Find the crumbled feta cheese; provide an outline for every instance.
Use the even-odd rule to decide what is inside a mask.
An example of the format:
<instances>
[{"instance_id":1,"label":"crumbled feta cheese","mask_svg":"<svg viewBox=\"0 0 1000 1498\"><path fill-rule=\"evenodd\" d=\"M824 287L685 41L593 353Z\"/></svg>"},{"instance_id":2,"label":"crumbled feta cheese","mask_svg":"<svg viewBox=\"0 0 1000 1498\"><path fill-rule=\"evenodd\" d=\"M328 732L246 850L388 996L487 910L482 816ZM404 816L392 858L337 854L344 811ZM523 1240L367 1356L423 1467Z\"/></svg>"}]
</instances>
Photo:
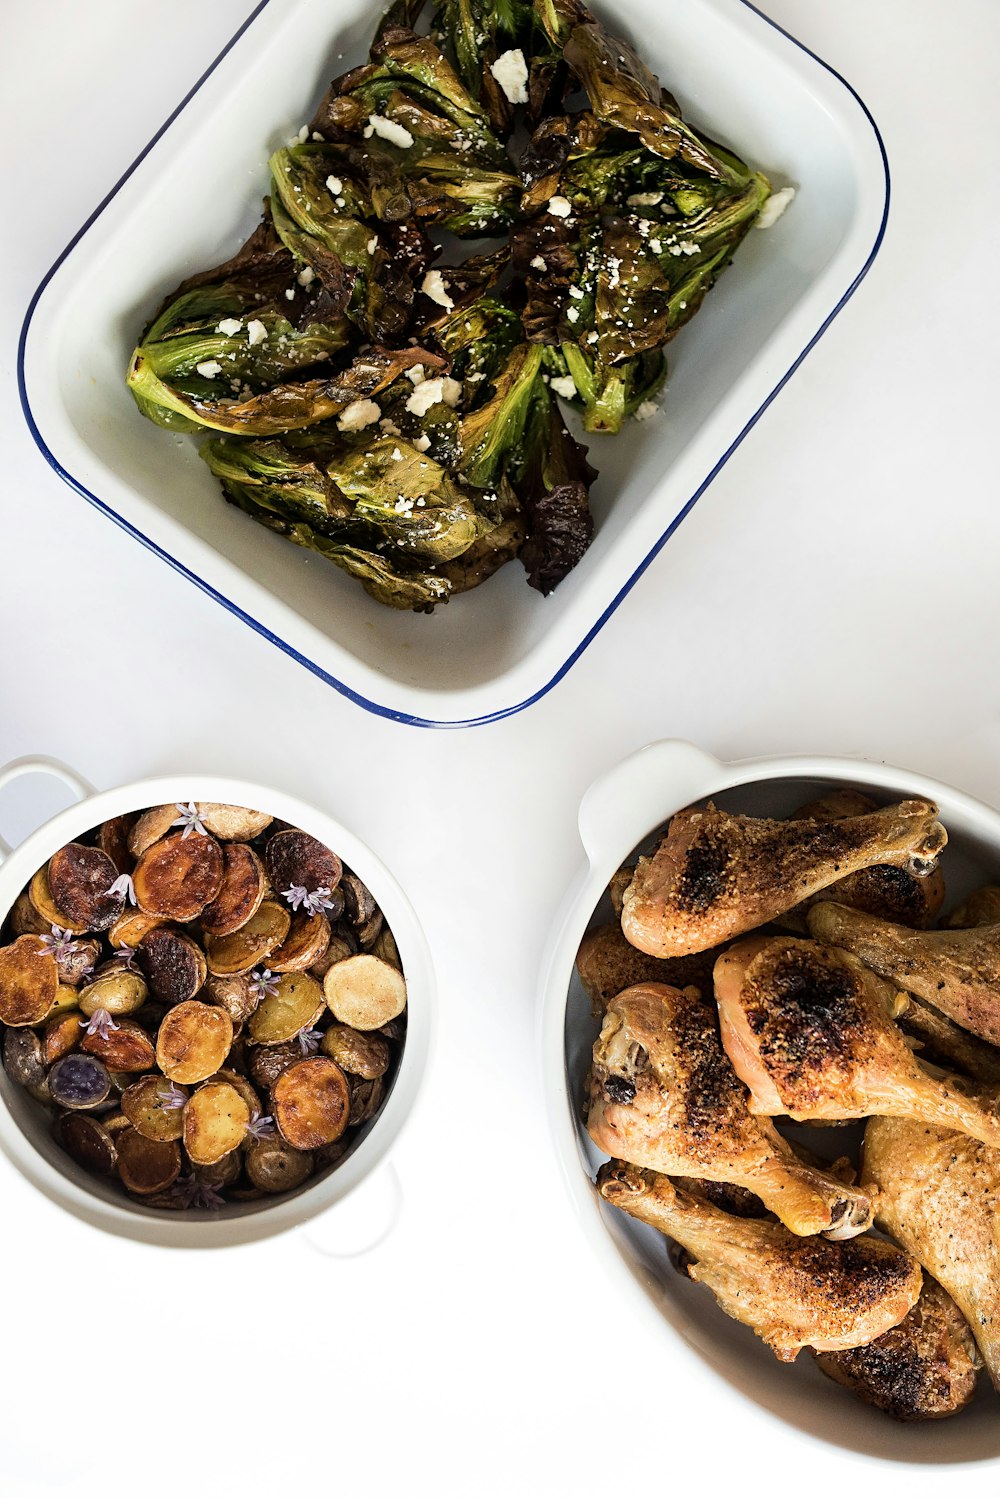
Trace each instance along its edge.
<instances>
[{"instance_id":1,"label":"crumbled feta cheese","mask_svg":"<svg viewBox=\"0 0 1000 1498\"><path fill-rule=\"evenodd\" d=\"M391 418L382 418L379 423L380 428L385 434L398 437L402 435L401 431L396 424Z\"/></svg>"},{"instance_id":2,"label":"crumbled feta cheese","mask_svg":"<svg viewBox=\"0 0 1000 1498\"><path fill-rule=\"evenodd\" d=\"M635 411L635 419L642 421L647 420L658 413L659 409L655 402L648 400L642 402Z\"/></svg>"},{"instance_id":3,"label":"crumbled feta cheese","mask_svg":"<svg viewBox=\"0 0 1000 1498\"><path fill-rule=\"evenodd\" d=\"M393 461L402 461L402 453L398 446L393 449L391 456Z\"/></svg>"},{"instance_id":4,"label":"crumbled feta cheese","mask_svg":"<svg viewBox=\"0 0 1000 1498\"><path fill-rule=\"evenodd\" d=\"M612 289L618 286L620 282L620 269L622 262L618 257L610 256L608 260L609 278L608 284Z\"/></svg>"},{"instance_id":5,"label":"crumbled feta cheese","mask_svg":"<svg viewBox=\"0 0 1000 1498\"><path fill-rule=\"evenodd\" d=\"M334 175L327 176L325 184L331 195L336 196L342 193L343 189L342 181Z\"/></svg>"},{"instance_id":6,"label":"crumbled feta cheese","mask_svg":"<svg viewBox=\"0 0 1000 1498\"><path fill-rule=\"evenodd\" d=\"M458 406L462 394L462 386L461 382L449 376L445 376L442 381L442 397L445 403L453 408Z\"/></svg>"},{"instance_id":7,"label":"crumbled feta cheese","mask_svg":"<svg viewBox=\"0 0 1000 1498\"><path fill-rule=\"evenodd\" d=\"M627 205L634 208L655 206L661 202L664 196L663 192L645 192L630 195L627 199Z\"/></svg>"},{"instance_id":8,"label":"crumbled feta cheese","mask_svg":"<svg viewBox=\"0 0 1000 1498\"><path fill-rule=\"evenodd\" d=\"M313 131L311 135L311 140L315 142L322 142L324 138L320 131Z\"/></svg>"},{"instance_id":9,"label":"crumbled feta cheese","mask_svg":"<svg viewBox=\"0 0 1000 1498\"><path fill-rule=\"evenodd\" d=\"M530 264L531 268L542 271L546 271L546 262L542 255L538 254L531 259Z\"/></svg>"},{"instance_id":10,"label":"crumbled feta cheese","mask_svg":"<svg viewBox=\"0 0 1000 1498\"><path fill-rule=\"evenodd\" d=\"M509 101L516 104L528 102L527 82L528 78L528 69L521 49L513 49L502 53L490 67L490 71Z\"/></svg>"},{"instance_id":11,"label":"crumbled feta cheese","mask_svg":"<svg viewBox=\"0 0 1000 1498\"><path fill-rule=\"evenodd\" d=\"M679 242L677 247L680 252L688 256L698 254L700 249L697 243L691 240L683 240Z\"/></svg>"},{"instance_id":12,"label":"crumbled feta cheese","mask_svg":"<svg viewBox=\"0 0 1000 1498\"><path fill-rule=\"evenodd\" d=\"M375 402L365 398L360 398L350 403L340 414L337 419L337 427L343 431L354 431L361 430L378 421L381 415L381 409Z\"/></svg>"},{"instance_id":13,"label":"crumbled feta cheese","mask_svg":"<svg viewBox=\"0 0 1000 1498\"><path fill-rule=\"evenodd\" d=\"M561 218L568 218L572 211L572 206L569 200L563 196L558 195L550 198L547 205L547 211L550 215Z\"/></svg>"},{"instance_id":14,"label":"crumbled feta cheese","mask_svg":"<svg viewBox=\"0 0 1000 1498\"><path fill-rule=\"evenodd\" d=\"M378 246L378 239L377 235L371 238L367 243L367 252L371 257L376 253Z\"/></svg>"},{"instance_id":15,"label":"crumbled feta cheese","mask_svg":"<svg viewBox=\"0 0 1000 1498\"><path fill-rule=\"evenodd\" d=\"M300 270L297 276L298 285L305 287L309 286L315 278L315 273L312 267L307 265Z\"/></svg>"},{"instance_id":16,"label":"crumbled feta cheese","mask_svg":"<svg viewBox=\"0 0 1000 1498\"><path fill-rule=\"evenodd\" d=\"M419 451L425 452L430 448L431 442L430 438L425 434L423 434L414 440L412 445Z\"/></svg>"},{"instance_id":17,"label":"crumbled feta cheese","mask_svg":"<svg viewBox=\"0 0 1000 1498\"><path fill-rule=\"evenodd\" d=\"M346 204L346 200L343 196L339 196L335 198L335 202L336 206L343 208Z\"/></svg>"},{"instance_id":18,"label":"crumbled feta cheese","mask_svg":"<svg viewBox=\"0 0 1000 1498\"><path fill-rule=\"evenodd\" d=\"M393 508L395 513L403 515L408 515L412 513L415 504L415 500L402 494L399 494Z\"/></svg>"},{"instance_id":19,"label":"crumbled feta cheese","mask_svg":"<svg viewBox=\"0 0 1000 1498\"><path fill-rule=\"evenodd\" d=\"M423 381L416 387L406 403L406 409L418 417L427 413L435 404L443 403L453 407L457 406L462 390L461 383L448 376Z\"/></svg>"},{"instance_id":20,"label":"crumbled feta cheese","mask_svg":"<svg viewBox=\"0 0 1000 1498\"><path fill-rule=\"evenodd\" d=\"M592 330L587 336L586 340L588 344L594 344L598 342L599 336L596 330Z\"/></svg>"},{"instance_id":21,"label":"crumbled feta cheese","mask_svg":"<svg viewBox=\"0 0 1000 1498\"><path fill-rule=\"evenodd\" d=\"M303 125L296 134L296 135L289 139L287 143L289 148L305 143L309 135L308 126Z\"/></svg>"},{"instance_id":22,"label":"crumbled feta cheese","mask_svg":"<svg viewBox=\"0 0 1000 1498\"><path fill-rule=\"evenodd\" d=\"M795 196L795 188L787 187L770 194L768 198L763 205L756 219L754 227L760 229L768 229L780 218Z\"/></svg>"},{"instance_id":23,"label":"crumbled feta cheese","mask_svg":"<svg viewBox=\"0 0 1000 1498\"><path fill-rule=\"evenodd\" d=\"M239 332L243 325L242 320L233 318L225 318L217 326L216 331L223 334L228 337L232 337Z\"/></svg>"},{"instance_id":24,"label":"crumbled feta cheese","mask_svg":"<svg viewBox=\"0 0 1000 1498\"><path fill-rule=\"evenodd\" d=\"M197 373L208 379L214 379L222 370L222 366L217 360L207 360L196 365Z\"/></svg>"},{"instance_id":25,"label":"crumbled feta cheese","mask_svg":"<svg viewBox=\"0 0 1000 1498\"><path fill-rule=\"evenodd\" d=\"M268 338L268 331L266 325L258 319L254 319L247 324L248 342L251 347L255 346Z\"/></svg>"},{"instance_id":26,"label":"crumbled feta cheese","mask_svg":"<svg viewBox=\"0 0 1000 1498\"><path fill-rule=\"evenodd\" d=\"M576 286L569 286L569 294L573 299L582 300L585 294L584 294L583 290Z\"/></svg>"},{"instance_id":27,"label":"crumbled feta cheese","mask_svg":"<svg viewBox=\"0 0 1000 1498\"><path fill-rule=\"evenodd\" d=\"M418 385L424 382L425 378L425 370L423 364L421 363L413 366L406 371L406 376L414 385Z\"/></svg>"},{"instance_id":28,"label":"crumbled feta cheese","mask_svg":"<svg viewBox=\"0 0 1000 1498\"><path fill-rule=\"evenodd\" d=\"M680 310L686 310L687 306L687 301L683 300L678 303Z\"/></svg>"},{"instance_id":29,"label":"crumbled feta cheese","mask_svg":"<svg viewBox=\"0 0 1000 1498\"><path fill-rule=\"evenodd\" d=\"M572 306L566 309L566 317L570 322L575 323L579 317L579 308Z\"/></svg>"},{"instance_id":30,"label":"crumbled feta cheese","mask_svg":"<svg viewBox=\"0 0 1000 1498\"><path fill-rule=\"evenodd\" d=\"M424 275L420 290L431 300L447 310L453 310L455 304L448 292L446 284L440 270L430 270Z\"/></svg>"},{"instance_id":31,"label":"crumbled feta cheese","mask_svg":"<svg viewBox=\"0 0 1000 1498\"><path fill-rule=\"evenodd\" d=\"M662 253L662 241L658 238L651 238L649 241L649 245L654 254L658 254Z\"/></svg>"},{"instance_id":32,"label":"crumbled feta cheese","mask_svg":"<svg viewBox=\"0 0 1000 1498\"><path fill-rule=\"evenodd\" d=\"M294 300L295 294L295 287L290 287L286 289L284 294L286 299L290 301Z\"/></svg>"},{"instance_id":33,"label":"crumbled feta cheese","mask_svg":"<svg viewBox=\"0 0 1000 1498\"><path fill-rule=\"evenodd\" d=\"M555 376L550 379L550 388L565 399L571 399L577 394L574 380L569 376Z\"/></svg>"},{"instance_id":34,"label":"crumbled feta cheese","mask_svg":"<svg viewBox=\"0 0 1000 1498\"><path fill-rule=\"evenodd\" d=\"M369 119L369 128L363 133L367 136L371 130L380 137L404 149L413 145L415 139L408 130L395 122L377 114L370 114Z\"/></svg>"}]
</instances>

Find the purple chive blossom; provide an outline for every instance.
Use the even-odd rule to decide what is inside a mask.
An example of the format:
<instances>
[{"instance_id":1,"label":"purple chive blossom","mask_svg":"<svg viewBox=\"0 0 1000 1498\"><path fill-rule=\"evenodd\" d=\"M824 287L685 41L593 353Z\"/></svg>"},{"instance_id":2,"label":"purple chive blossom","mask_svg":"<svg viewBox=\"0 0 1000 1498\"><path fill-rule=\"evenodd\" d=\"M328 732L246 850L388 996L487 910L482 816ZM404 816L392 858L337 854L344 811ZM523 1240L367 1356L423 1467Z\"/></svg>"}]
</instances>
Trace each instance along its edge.
<instances>
[{"instance_id":1,"label":"purple chive blossom","mask_svg":"<svg viewBox=\"0 0 1000 1498\"><path fill-rule=\"evenodd\" d=\"M99 1035L103 1041L109 1040L110 1034L120 1028L111 1015L106 1009L98 1007L94 1012L86 1026L85 1032L88 1036Z\"/></svg>"},{"instance_id":2,"label":"purple chive blossom","mask_svg":"<svg viewBox=\"0 0 1000 1498\"><path fill-rule=\"evenodd\" d=\"M279 992L279 979L267 968L253 970L250 976L250 986L252 995L260 1002L267 996L273 996Z\"/></svg>"},{"instance_id":3,"label":"purple chive blossom","mask_svg":"<svg viewBox=\"0 0 1000 1498\"><path fill-rule=\"evenodd\" d=\"M121 874L113 883L106 892L109 895L123 895L130 906L138 906L132 878L129 874Z\"/></svg>"},{"instance_id":4,"label":"purple chive blossom","mask_svg":"<svg viewBox=\"0 0 1000 1498\"><path fill-rule=\"evenodd\" d=\"M134 971L134 961L136 949L124 944L113 948L113 957L121 960L124 967L129 970Z\"/></svg>"},{"instance_id":5,"label":"purple chive blossom","mask_svg":"<svg viewBox=\"0 0 1000 1498\"><path fill-rule=\"evenodd\" d=\"M309 898L309 892L305 886L299 885L293 885L281 892L283 897L289 904L293 911L297 911L302 904Z\"/></svg>"},{"instance_id":6,"label":"purple chive blossom","mask_svg":"<svg viewBox=\"0 0 1000 1498\"><path fill-rule=\"evenodd\" d=\"M247 1128L247 1133L256 1140L266 1139L274 1135L277 1130L272 1116L255 1113Z\"/></svg>"},{"instance_id":7,"label":"purple chive blossom","mask_svg":"<svg viewBox=\"0 0 1000 1498\"><path fill-rule=\"evenodd\" d=\"M203 1208L211 1210L219 1209L225 1205L224 1198L216 1188L198 1178L195 1173L177 1179L172 1189L174 1196L187 1208Z\"/></svg>"},{"instance_id":8,"label":"purple chive blossom","mask_svg":"<svg viewBox=\"0 0 1000 1498\"><path fill-rule=\"evenodd\" d=\"M207 837L208 833L203 823L195 803L190 802L185 804L176 803L176 807L181 814L170 826L177 827L183 827L182 841L194 832Z\"/></svg>"},{"instance_id":9,"label":"purple chive blossom","mask_svg":"<svg viewBox=\"0 0 1000 1498\"><path fill-rule=\"evenodd\" d=\"M312 1055L318 1050L322 1037L322 1032L314 1028L307 1028L300 1031L296 1037L301 1050L304 1055Z\"/></svg>"},{"instance_id":10,"label":"purple chive blossom","mask_svg":"<svg viewBox=\"0 0 1000 1498\"><path fill-rule=\"evenodd\" d=\"M165 1085L158 1087L156 1091L157 1100L161 1109L172 1109L183 1107L187 1101L187 1097L183 1090L171 1080L167 1080Z\"/></svg>"},{"instance_id":11,"label":"purple chive blossom","mask_svg":"<svg viewBox=\"0 0 1000 1498\"><path fill-rule=\"evenodd\" d=\"M331 892L328 886L320 886L314 891L306 895L303 905L309 915L316 915L322 911L332 909L334 903L330 897Z\"/></svg>"},{"instance_id":12,"label":"purple chive blossom","mask_svg":"<svg viewBox=\"0 0 1000 1498\"><path fill-rule=\"evenodd\" d=\"M77 949L77 944L69 930L53 925L51 929L51 934L40 936L40 951L54 957L57 962L64 962L71 958Z\"/></svg>"}]
</instances>

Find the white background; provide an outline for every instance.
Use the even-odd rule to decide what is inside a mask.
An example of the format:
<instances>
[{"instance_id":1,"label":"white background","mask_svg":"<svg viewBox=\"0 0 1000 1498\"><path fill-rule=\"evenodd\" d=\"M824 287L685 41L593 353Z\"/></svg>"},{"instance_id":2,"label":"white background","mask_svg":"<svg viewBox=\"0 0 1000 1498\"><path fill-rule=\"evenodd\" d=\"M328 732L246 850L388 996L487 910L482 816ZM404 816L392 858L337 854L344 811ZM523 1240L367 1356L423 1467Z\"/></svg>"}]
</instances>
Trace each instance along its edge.
<instances>
[{"instance_id":1,"label":"white background","mask_svg":"<svg viewBox=\"0 0 1000 1498\"><path fill-rule=\"evenodd\" d=\"M867 281L567 679L527 713L492 727L443 734L396 726L358 711L196 591L88 507L45 468L20 418L14 379L16 335L30 294L56 255L245 16L248 0L179 0L141 7L127 0L35 0L5 7L0 92L4 171L0 455L0 762L36 750L63 757L99 786L194 765L284 786L347 821L387 859L411 894L435 952L441 987L440 1037L423 1102L395 1155L406 1200L397 1231L367 1258L328 1260L294 1237L234 1254L170 1258L101 1238L50 1211L0 1159L2 1326L0 1369L0 1490L6 1495L137 1491L295 1491L579 1494L732 1483L747 1492L865 1480L858 1461L761 1424L749 1402L715 1415L709 1386L672 1371L670 1334L601 1281L574 1226L546 1137L535 1034L535 976L550 917L579 860L574 813L590 779L645 740L686 735L724 757L809 750L870 755L919 769L1000 801L996 455L997 53L1000 17L994 0L767 0L768 12L853 82L879 121L891 162L894 196L886 243ZM886 1469L867 1473L887 1492L929 1493L948 1478ZM30 810L2 797L0 831L22 832ZM996 1491L997 1472L964 1473L964 1492Z\"/></svg>"}]
</instances>

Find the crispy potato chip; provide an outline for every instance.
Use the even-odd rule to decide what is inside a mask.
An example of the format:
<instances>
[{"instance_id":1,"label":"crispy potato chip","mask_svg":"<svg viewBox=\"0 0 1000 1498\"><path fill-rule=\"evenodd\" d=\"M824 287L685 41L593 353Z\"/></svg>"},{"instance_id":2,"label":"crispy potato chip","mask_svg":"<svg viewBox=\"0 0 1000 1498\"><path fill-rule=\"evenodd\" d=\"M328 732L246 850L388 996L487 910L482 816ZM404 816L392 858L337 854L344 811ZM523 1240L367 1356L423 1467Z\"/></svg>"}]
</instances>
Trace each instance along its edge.
<instances>
[{"instance_id":1,"label":"crispy potato chip","mask_svg":"<svg viewBox=\"0 0 1000 1498\"><path fill-rule=\"evenodd\" d=\"M134 864L134 858L129 847L129 835L136 821L134 812L113 817L104 822L97 831L96 840L98 848L110 858L119 875L130 873Z\"/></svg>"},{"instance_id":2,"label":"crispy potato chip","mask_svg":"<svg viewBox=\"0 0 1000 1498\"><path fill-rule=\"evenodd\" d=\"M3 1067L12 1080L22 1087L39 1087L47 1080L43 1045L38 1035L31 1028L7 1029L3 1036Z\"/></svg>"},{"instance_id":3,"label":"crispy potato chip","mask_svg":"<svg viewBox=\"0 0 1000 1498\"><path fill-rule=\"evenodd\" d=\"M207 976L207 965L203 951L191 937L168 926L158 926L144 936L138 949L137 957L153 997L162 1003L172 1005L195 997L204 984Z\"/></svg>"},{"instance_id":4,"label":"crispy potato chip","mask_svg":"<svg viewBox=\"0 0 1000 1498\"><path fill-rule=\"evenodd\" d=\"M245 1160L247 1175L255 1187L268 1194L278 1193L296 1189L305 1183L314 1172L314 1163L311 1154L290 1147L278 1137L252 1141L247 1145Z\"/></svg>"},{"instance_id":5,"label":"crispy potato chip","mask_svg":"<svg viewBox=\"0 0 1000 1498\"><path fill-rule=\"evenodd\" d=\"M10 945L0 949L0 1020L10 1026L35 1025L45 1019L55 1001L59 985L58 970L55 957L41 947L39 937L27 935L18 938Z\"/></svg>"},{"instance_id":6,"label":"crispy potato chip","mask_svg":"<svg viewBox=\"0 0 1000 1498\"><path fill-rule=\"evenodd\" d=\"M253 985L249 972L229 975L209 975L206 982L206 994L210 1001L225 1010L233 1020L234 1026L243 1024L257 1008L259 1001L258 991Z\"/></svg>"},{"instance_id":7,"label":"crispy potato chip","mask_svg":"<svg viewBox=\"0 0 1000 1498\"><path fill-rule=\"evenodd\" d=\"M84 1027L84 1020L77 1011L65 1011L56 1014L47 1020L42 1040L42 1048L44 1063L49 1066L78 1047Z\"/></svg>"},{"instance_id":8,"label":"crispy potato chip","mask_svg":"<svg viewBox=\"0 0 1000 1498\"><path fill-rule=\"evenodd\" d=\"M291 918L288 909L272 900L265 900L258 910L240 930L227 936L207 939L206 954L209 971L216 975L225 976L249 971L263 961L282 943L290 928Z\"/></svg>"},{"instance_id":9,"label":"crispy potato chip","mask_svg":"<svg viewBox=\"0 0 1000 1498\"><path fill-rule=\"evenodd\" d=\"M150 931L163 925L167 918L150 914L142 910L130 908L125 910L122 916L109 930L108 937L113 947L127 946L134 949L138 947L143 939Z\"/></svg>"},{"instance_id":10,"label":"crispy potato chip","mask_svg":"<svg viewBox=\"0 0 1000 1498\"><path fill-rule=\"evenodd\" d=\"M47 1080L52 1099L61 1106L73 1110L94 1108L104 1102L112 1091L111 1079L107 1068L99 1058L76 1051L61 1058L48 1071Z\"/></svg>"},{"instance_id":11,"label":"crispy potato chip","mask_svg":"<svg viewBox=\"0 0 1000 1498\"><path fill-rule=\"evenodd\" d=\"M250 1113L247 1103L238 1090L226 1081L211 1080L198 1088L184 1108L183 1142L188 1155L194 1165L212 1165L237 1148L246 1136Z\"/></svg>"},{"instance_id":12,"label":"crispy potato chip","mask_svg":"<svg viewBox=\"0 0 1000 1498\"><path fill-rule=\"evenodd\" d=\"M400 1014L406 1005L406 985L402 974L389 964L370 954L359 954L329 968L322 983L327 1004L337 1020L363 1031L375 1030Z\"/></svg>"},{"instance_id":13,"label":"crispy potato chip","mask_svg":"<svg viewBox=\"0 0 1000 1498\"><path fill-rule=\"evenodd\" d=\"M141 814L131 829L128 838L129 852L137 859L153 844L168 836L179 815L180 807L172 804L150 808Z\"/></svg>"},{"instance_id":14,"label":"crispy potato chip","mask_svg":"<svg viewBox=\"0 0 1000 1498\"><path fill-rule=\"evenodd\" d=\"M309 970L322 959L330 943L330 926L326 916L320 911L314 915L300 914L294 917L289 933L282 944L268 957L268 966L277 973Z\"/></svg>"},{"instance_id":15,"label":"crispy potato chip","mask_svg":"<svg viewBox=\"0 0 1000 1498\"><path fill-rule=\"evenodd\" d=\"M267 881L263 866L254 851L243 843L227 843L223 849L224 869L222 885L217 896L201 913L201 926L207 935L216 937L230 934L240 929L256 913L265 897Z\"/></svg>"},{"instance_id":16,"label":"crispy potato chip","mask_svg":"<svg viewBox=\"0 0 1000 1498\"><path fill-rule=\"evenodd\" d=\"M322 986L307 973L287 973L278 976L276 993L265 995L249 1020L247 1026L249 1038L255 1045L274 1045L289 1041L302 1030L311 1026L323 1011L325 1004Z\"/></svg>"},{"instance_id":17,"label":"crispy potato chip","mask_svg":"<svg viewBox=\"0 0 1000 1498\"><path fill-rule=\"evenodd\" d=\"M114 1141L106 1128L95 1119L79 1113L61 1114L55 1121L53 1128L54 1137L66 1152L79 1164L90 1173L108 1176L115 1174L117 1151Z\"/></svg>"},{"instance_id":18,"label":"crispy potato chip","mask_svg":"<svg viewBox=\"0 0 1000 1498\"><path fill-rule=\"evenodd\" d=\"M169 1010L160 1027L156 1045L156 1061L164 1075L179 1083L190 1084L206 1080L223 1065L233 1042L233 1025L229 1015L219 1008L191 999Z\"/></svg>"},{"instance_id":19,"label":"crispy potato chip","mask_svg":"<svg viewBox=\"0 0 1000 1498\"><path fill-rule=\"evenodd\" d=\"M44 866L35 873L29 886L29 899L49 931L54 925L68 931L74 935L83 935L87 929L87 925L73 922L67 913L59 909L56 905L49 886L47 870Z\"/></svg>"},{"instance_id":20,"label":"crispy potato chip","mask_svg":"<svg viewBox=\"0 0 1000 1498\"><path fill-rule=\"evenodd\" d=\"M17 898L9 916L10 929L15 937L26 935L48 935L51 931L51 923L40 914L32 903L27 891L23 891Z\"/></svg>"},{"instance_id":21,"label":"crispy potato chip","mask_svg":"<svg viewBox=\"0 0 1000 1498\"><path fill-rule=\"evenodd\" d=\"M134 1081L123 1093L121 1099L122 1112L133 1127L145 1138L164 1141L181 1140L184 1127L184 1109L189 1097L187 1091L160 1075L152 1074Z\"/></svg>"},{"instance_id":22,"label":"crispy potato chip","mask_svg":"<svg viewBox=\"0 0 1000 1498\"><path fill-rule=\"evenodd\" d=\"M349 1125L353 1127L358 1126L370 1120L380 1110L385 1098L385 1083L382 1077L368 1080L358 1077L348 1077L350 1097Z\"/></svg>"},{"instance_id":23,"label":"crispy potato chip","mask_svg":"<svg viewBox=\"0 0 1000 1498\"><path fill-rule=\"evenodd\" d=\"M199 802L196 807L202 823L210 832L221 840L245 842L255 838L270 825L273 818L269 815L247 808L226 804Z\"/></svg>"},{"instance_id":24,"label":"crispy potato chip","mask_svg":"<svg viewBox=\"0 0 1000 1498\"><path fill-rule=\"evenodd\" d=\"M49 860L47 871L49 890L57 908L65 912L71 921L89 931L105 931L123 914L125 893L111 893L111 887L118 878L118 871L109 857L99 849L76 843L70 843L57 851Z\"/></svg>"},{"instance_id":25,"label":"crispy potato chip","mask_svg":"<svg viewBox=\"0 0 1000 1498\"><path fill-rule=\"evenodd\" d=\"M134 870L133 881L137 902L144 911L183 922L195 919L218 894L222 884L224 863L221 846L212 837L195 834L187 836L179 831L153 844L142 854Z\"/></svg>"},{"instance_id":26,"label":"crispy potato chip","mask_svg":"<svg viewBox=\"0 0 1000 1498\"><path fill-rule=\"evenodd\" d=\"M335 1061L346 1074L368 1080L374 1080L383 1076L388 1069L391 1059L391 1049L388 1041L377 1033L359 1031L347 1025L335 1023L325 1031L320 1049L323 1053Z\"/></svg>"},{"instance_id":27,"label":"crispy potato chip","mask_svg":"<svg viewBox=\"0 0 1000 1498\"><path fill-rule=\"evenodd\" d=\"M296 1042L279 1045L255 1047L251 1053L249 1066L250 1074L255 1084L264 1091L269 1091L282 1073L289 1067L302 1059L302 1050Z\"/></svg>"},{"instance_id":28,"label":"crispy potato chip","mask_svg":"<svg viewBox=\"0 0 1000 1498\"><path fill-rule=\"evenodd\" d=\"M148 1139L133 1128L121 1130L115 1137L117 1152L117 1171L126 1189L135 1194L144 1196L167 1190L180 1174L182 1157L179 1145L175 1142Z\"/></svg>"},{"instance_id":29,"label":"crispy potato chip","mask_svg":"<svg viewBox=\"0 0 1000 1498\"><path fill-rule=\"evenodd\" d=\"M350 1090L344 1074L334 1062L325 1056L316 1056L302 1060L288 1068L277 1080L272 1090L272 1104L276 1124L283 1138L294 1148L308 1150L330 1143L340 1137L348 1123L350 1107Z\"/></svg>"},{"instance_id":30,"label":"crispy potato chip","mask_svg":"<svg viewBox=\"0 0 1000 1498\"><path fill-rule=\"evenodd\" d=\"M82 1013L89 1018L100 1008L114 1016L134 1015L144 1004L148 996L147 983L141 974L125 967L120 966L108 971L101 972L93 982L85 984L79 992L78 1003Z\"/></svg>"},{"instance_id":31,"label":"crispy potato chip","mask_svg":"<svg viewBox=\"0 0 1000 1498\"><path fill-rule=\"evenodd\" d=\"M308 834L297 829L289 829L277 833L268 840L265 852L265 865L274 890L281 893L292 887L301 887L311 892L321 889L332 891L338 887L342 871L342 861L324 845Z\"/></svg>"},{"instance_id":32,"label":"crispy potato chip","mask_svg":"<svg viewBox=\"0 0 1000 1498\"><path fill-rule=\"evenodd\" d=\"M80 1049L87 1054L99 1057L112 1073L131 1073L148 1070L155 1065L156 1057L153 1042L148 1034L134 1020L122 1019L113 1030L110 1026L104 1034L99 1030L84 1034L80 1042Z\"/></svg>"}]
</instances>

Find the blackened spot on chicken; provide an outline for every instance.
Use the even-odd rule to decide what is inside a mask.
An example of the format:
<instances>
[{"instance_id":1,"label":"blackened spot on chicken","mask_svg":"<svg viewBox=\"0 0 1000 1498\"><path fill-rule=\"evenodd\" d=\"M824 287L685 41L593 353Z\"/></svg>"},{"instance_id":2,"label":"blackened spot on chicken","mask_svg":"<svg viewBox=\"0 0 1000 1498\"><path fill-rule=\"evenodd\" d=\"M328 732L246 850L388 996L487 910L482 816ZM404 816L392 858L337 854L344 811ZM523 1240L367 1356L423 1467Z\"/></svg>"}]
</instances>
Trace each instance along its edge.
<instances>
[{"instance_id":1,"label":"blackened spot on chicken","mask_svg":"<svg viewBox=\"0 0 1000 1498\"><path fill-rule=\"evenodd\" d=\"M828 1078L839 1059L848 1074L853 1068L856 1045L867 1029L867 1019L857 977L840 960L791 941L775 950L770 949L751 965L745 992L745 1012L751 1030L758 1038L761 1055L782 1096L791 1101L789 1089L809 1085L814 1070Z\"/></svg>"},{"instance_id":2,"label":"blackened spot on chicken","mask_svg":"<svg viewBox=\"0 0 1000 1498\"><path fill-rule=\"evenodd\" d=\"M726 892L729 882L726 876L726 871L731 858L731 849L723 838L717 837L711 829L706 829L696 839L687 851L683 870L678 881L675 897L676 908L693 913L702 912L710 908Z\"/></svg>"},{"instance_id":3,"label":"blackened spot on chicken","mask_svg":"<svg viewBox=\"0 0 1000 1498\"><path fill-rule=\"evenodd\" d=\"M702 1001L688 1003L675 1017L678 1056L683 1057L684 1069L678 1080L683 1089L683 1103L689 1146L693 1150L702 1144L710 1157L718 1145L720 1131L735 1112L742 1115L745 1093L722 1046L715 1005Z\"/></svg>"},{"instance_id":4,"label":"blackened spot on chicken","mask_svg":"<svg viewBox=\"0 0 1000 1498\"><path fill-rule=\"evenodd\" d=\"M636 1094L636 1087L633 1081L619 1075L611 1074L604 1081L603 1086L606 1093L615 1103L627 1105L633 1102Z\"/></svg>"}]
</instances>

